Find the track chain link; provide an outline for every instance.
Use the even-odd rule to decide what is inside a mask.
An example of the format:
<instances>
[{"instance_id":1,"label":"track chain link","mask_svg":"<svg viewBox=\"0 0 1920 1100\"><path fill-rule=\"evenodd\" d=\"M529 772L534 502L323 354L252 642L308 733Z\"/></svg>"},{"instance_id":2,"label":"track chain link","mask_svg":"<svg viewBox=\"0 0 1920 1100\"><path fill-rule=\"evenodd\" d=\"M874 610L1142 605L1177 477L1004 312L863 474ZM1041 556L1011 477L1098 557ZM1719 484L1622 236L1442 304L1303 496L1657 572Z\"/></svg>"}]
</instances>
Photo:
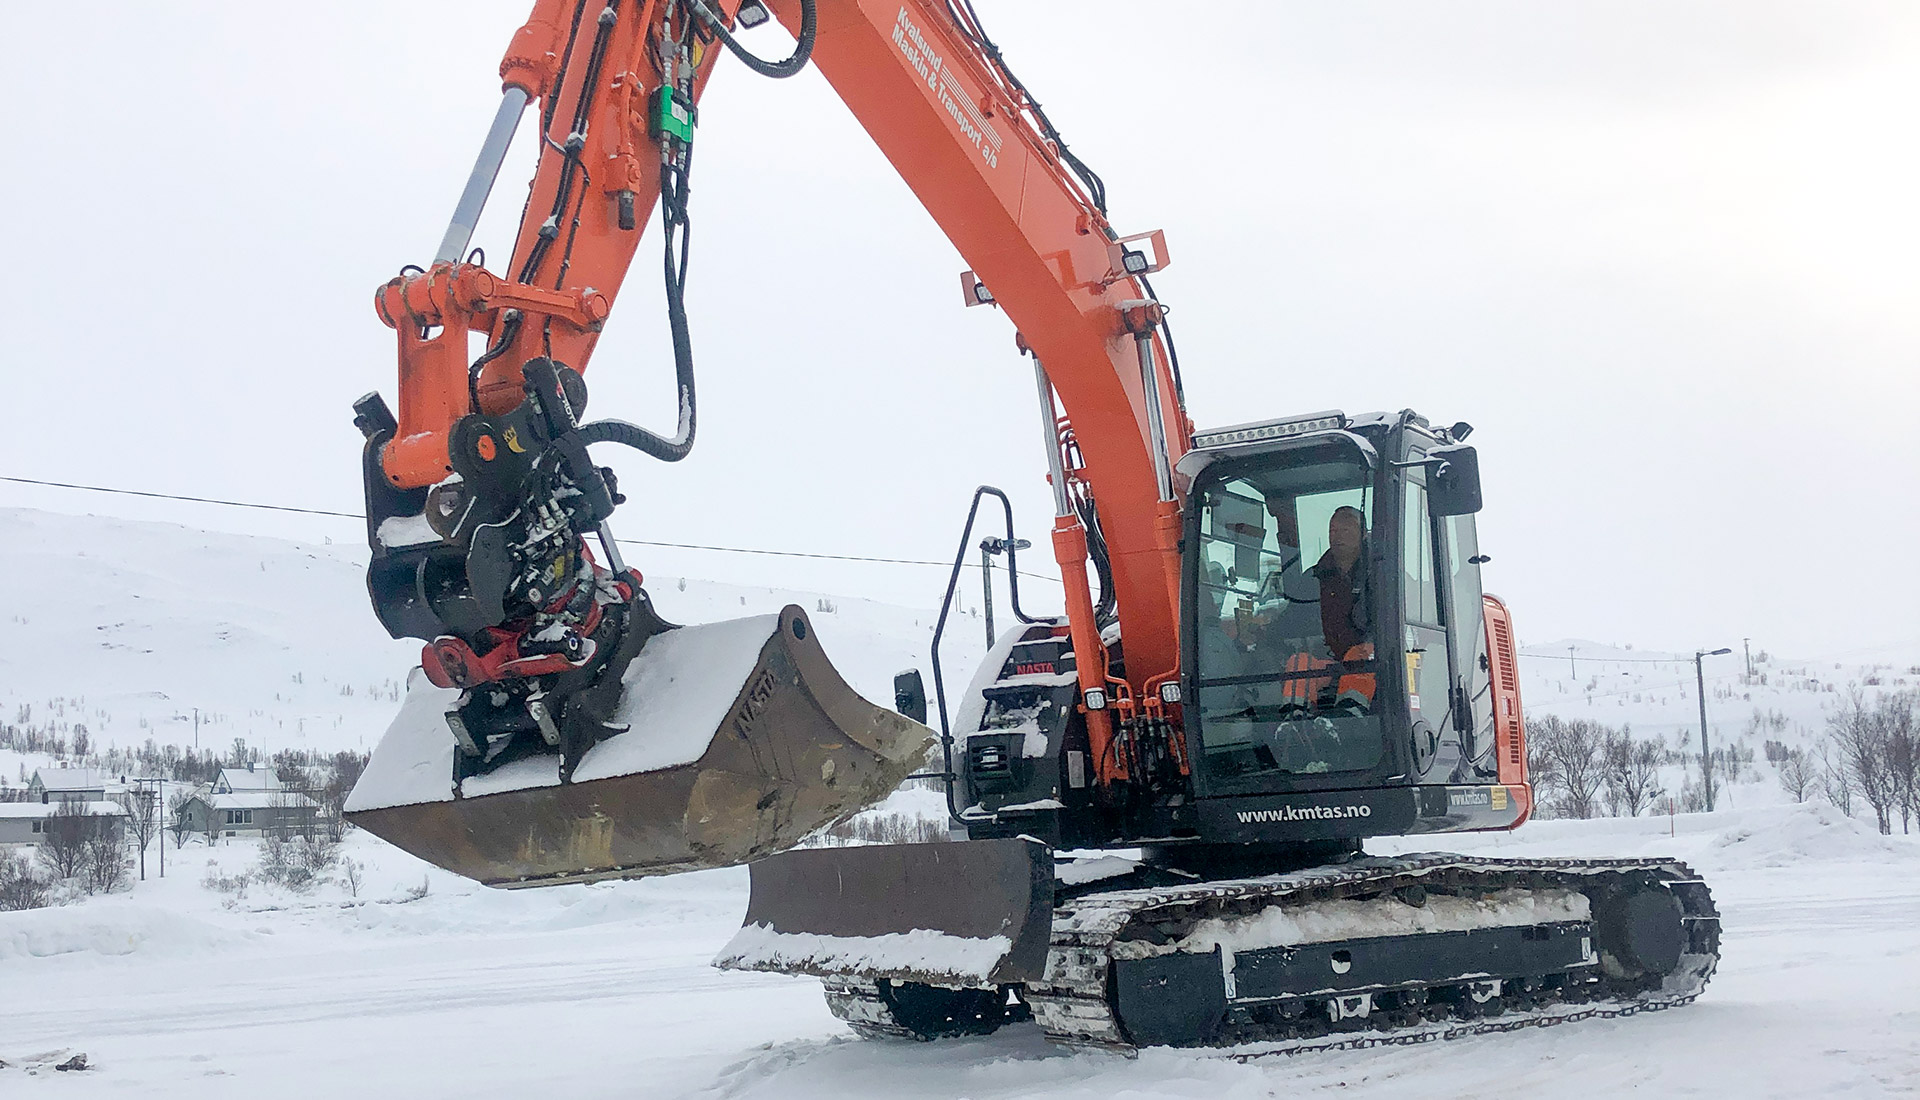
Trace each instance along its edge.
<instances>
[{"instance_id":1,"label":"track chain link","mask_svg":"<svg viewBox=\"0 0 1920 1100\"><path fill-rule=\"evenodd\" d=\"M1718 963L1718 916L1706 887L1685 864L1670 860L1602 859L1495 859L1440 855L1413 855L1389 858L1376 857L1284 875L1087 895L1067 901L1057 910L1045 981L1026 988L1034 1016L1053 1041L1070 1046L1133 1051L1109 998L1106 980L1112 947L1125 939L1126 931L1161 919L1189 919L1198 914L1250 913L1292 897L1304 904L1433 883L1482 889L1550 884L1575 888L1591 887L1595 878L1647 875L1672 887L1688 926L1688 951L1660 990L1637 988L1630 982L1604 980L1587 988L1581 1003L1530 1004L1511 1014L1474 1019L1410 1024L1397 1031L1247 1038L1244 1026L1228 1041L1244 1049L1224 1052L1237 1060L1303 1053L1417 1044L1594 1019L1616 1018L1685 1005L1699 996Z\"/></svg>"}]
</instances>

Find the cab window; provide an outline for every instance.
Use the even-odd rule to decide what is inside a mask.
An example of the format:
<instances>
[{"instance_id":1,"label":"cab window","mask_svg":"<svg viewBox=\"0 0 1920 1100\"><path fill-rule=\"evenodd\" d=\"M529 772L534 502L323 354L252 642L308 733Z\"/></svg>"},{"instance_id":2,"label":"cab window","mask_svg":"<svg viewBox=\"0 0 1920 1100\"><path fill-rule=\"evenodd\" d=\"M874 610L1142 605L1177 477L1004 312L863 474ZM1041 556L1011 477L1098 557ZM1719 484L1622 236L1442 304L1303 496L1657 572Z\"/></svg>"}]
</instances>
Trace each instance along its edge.
<instances>
[{"instance_id":1,"label":"cab window","mask_svg":"<svg viewBox=\"0 0 1920 1100\"><path fill-rule=\"evenodd\" d=\"M1201 741L1213 770L1227 776L1274 772L1308 775L1370 769L1378 764L1383 748L1374 702L1373 607L1368 545L1374 521L1372 471L1358 459L1344 457L1228 476L1199 493L1200 550L1195 623Z\"/></svg>"}]
</instances>

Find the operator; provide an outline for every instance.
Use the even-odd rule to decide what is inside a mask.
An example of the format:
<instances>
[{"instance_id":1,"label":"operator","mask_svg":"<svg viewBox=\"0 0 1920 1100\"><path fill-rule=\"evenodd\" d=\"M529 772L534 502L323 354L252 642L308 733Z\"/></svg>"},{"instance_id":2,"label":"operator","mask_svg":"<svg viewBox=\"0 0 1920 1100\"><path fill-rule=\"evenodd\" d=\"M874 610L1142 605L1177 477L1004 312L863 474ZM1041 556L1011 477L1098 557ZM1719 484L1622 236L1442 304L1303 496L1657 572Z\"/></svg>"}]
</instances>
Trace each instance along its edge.
<instances>
[{"instance_id":1,"label":"operator","mask_svg":"<svg viewBox=\"0 0 1920 1100\"><path fill-rule=\"evenodd\" d=\"M1359 669L1374 657L1374 647L1369 639L1371 624L1371 588L1366 561L1366 536L1363 512L1351 505L1338 507L1329 519L1329 548L1310 572L1319 580L1321 624L1328 651L1344 668L1338 684L1337 707L1362 713L1370 709L1376 688L1375 675Z\"/></svg>"}]
</instances>

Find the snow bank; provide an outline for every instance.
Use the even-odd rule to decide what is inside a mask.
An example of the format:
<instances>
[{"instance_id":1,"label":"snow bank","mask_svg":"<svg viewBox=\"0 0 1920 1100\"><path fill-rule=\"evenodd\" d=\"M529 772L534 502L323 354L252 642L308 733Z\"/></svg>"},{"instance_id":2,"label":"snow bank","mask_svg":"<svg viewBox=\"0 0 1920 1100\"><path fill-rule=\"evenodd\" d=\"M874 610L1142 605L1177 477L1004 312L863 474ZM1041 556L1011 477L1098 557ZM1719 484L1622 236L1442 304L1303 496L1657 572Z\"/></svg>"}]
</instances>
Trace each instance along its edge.
<instances>
[{"instance_id":1,"label":"snow bank","mask_svg":"<svg viewBox=\"0 0 1920 1100\"><path fill-rule=\"evenodd\" d=\"M781 933L762 923L744 926L721 951L713 964L726 969L764 968L825 973L851 972L910 973L927 981L982 982L1011 949L1011 941L1004 935L982 938L958 937L927 929L869 937L839 937L808 933Z\"/></svg>"},{"instance_id":2,"label":"snow bank","mask_svg":"<svg viewBox=\"0 0 1920 1100\"><path fill-rule=\"evenodd\" d=\"M255 937L151 906L112 899L94 899L83 904L0 914L0 965L13 960L79 954L187 957L220 952L253 942Z\"/></svg>"},{"instance_id":3,"label":"snow bank","mask_svg":"<svg viewBox=\"0 0 1920 1100\"><path fill-rule=\"evenodd\" d=\"M1920 846L1903 837L1880 835L1870 821L1848 817L1822 801L1740 813L1738 820L1712 837L1709 850L1700 861L1719 868L1738 869L1783 867L1801 863L1865 859L1906 861L1920 858Z\"/></svg>"},{"instance_id":4,"label":"snow bank","mask_svg":"<svg viewBox=\"0 0 1920 1100\"><path fill-rule=\"evenodd\" d=\"M1673 816L1534 821L1513 832L1424 835L1369 840L1367 850L1377 854L1395 854L1438 849L1466 854L1523 857L1595 857L1678 858L1710 878L1715 872L1782 867L1805 863L1901 861L1920 859L1920 837L1880 836L1866 815L1850 819L1822 801Z\"/></svg>"}]
</instances>

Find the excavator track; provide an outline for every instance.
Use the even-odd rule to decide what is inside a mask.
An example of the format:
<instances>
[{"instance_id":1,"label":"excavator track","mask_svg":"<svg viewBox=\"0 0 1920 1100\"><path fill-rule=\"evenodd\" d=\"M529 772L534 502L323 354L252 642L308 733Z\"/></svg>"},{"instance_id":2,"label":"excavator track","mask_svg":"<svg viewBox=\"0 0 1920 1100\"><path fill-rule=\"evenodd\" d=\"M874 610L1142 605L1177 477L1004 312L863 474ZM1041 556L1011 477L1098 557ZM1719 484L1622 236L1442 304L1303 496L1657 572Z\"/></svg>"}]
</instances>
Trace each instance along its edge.
<instances>
[{"instance_id":1,"label":"excavator track","mask_svg":"<svg viewBox=\"0 0 1920 1100\"><path fill-rule=\"evenodd\" d=\"M825 992L828 1009L864 1039L901 1039L921 1041L989 1034L1005 1024L1031 1019L1031 1010L1011 988L952 988L911 983L849 978L826 981Z\"/></svg>"},{"instance_id":2,"label":"excavator track","mask_svg":"<svg viewBox=\"0 0 1920 1100\"><path fill-rule=\"evenodd\" d=\"M1231 1047L1237 1059L1329 1050L1418 1043L1679 1007L1698 997L1718 964L1718 915L1704 882L1677 860L1484 859L1445 855L1370 858L1283 875L1091 894L1065 900L1056 908L1045 978L1027 985L1023 999L1051 1040L1065 1045L1129 1051L1148 1045ZM1590 919L1545 922L1524 933L1511 916L1480 932L1522 936L1548 950L1547 938L1564 936L1580 961L1527 973L1522 952L1498 979L1481 970L1366 983L1329 978L1326 988L1263 996L1246 983L1260 964L1310 963L1316 947L1350 960L1394 937L1222 949L1203 955L1180 950L1202 927L1246 926L1279 910L1292 927L1340 918L1341 903L1376 902L1421 908L1436 896L1465 900L1576 895L1586 900ZM1204 1002L1183 1021L1160 1011L1157 1025L1128 1024L1126 985L1143 983L1122 973L1135 959L1174 960L1157 985L1150 972L1135 1002L1197 1000ZM1404 958L1431 958L1441 946L1426 932L1396 939L1420 940ZM1677 908L1678 938L1663 948L1654 941ZM1636 966L1634 951L1677 957ZM1223 988L1197 992L1209 976ZM1654 928L1635 942L1632 927Z\"/></svg>"}]
</instances>

